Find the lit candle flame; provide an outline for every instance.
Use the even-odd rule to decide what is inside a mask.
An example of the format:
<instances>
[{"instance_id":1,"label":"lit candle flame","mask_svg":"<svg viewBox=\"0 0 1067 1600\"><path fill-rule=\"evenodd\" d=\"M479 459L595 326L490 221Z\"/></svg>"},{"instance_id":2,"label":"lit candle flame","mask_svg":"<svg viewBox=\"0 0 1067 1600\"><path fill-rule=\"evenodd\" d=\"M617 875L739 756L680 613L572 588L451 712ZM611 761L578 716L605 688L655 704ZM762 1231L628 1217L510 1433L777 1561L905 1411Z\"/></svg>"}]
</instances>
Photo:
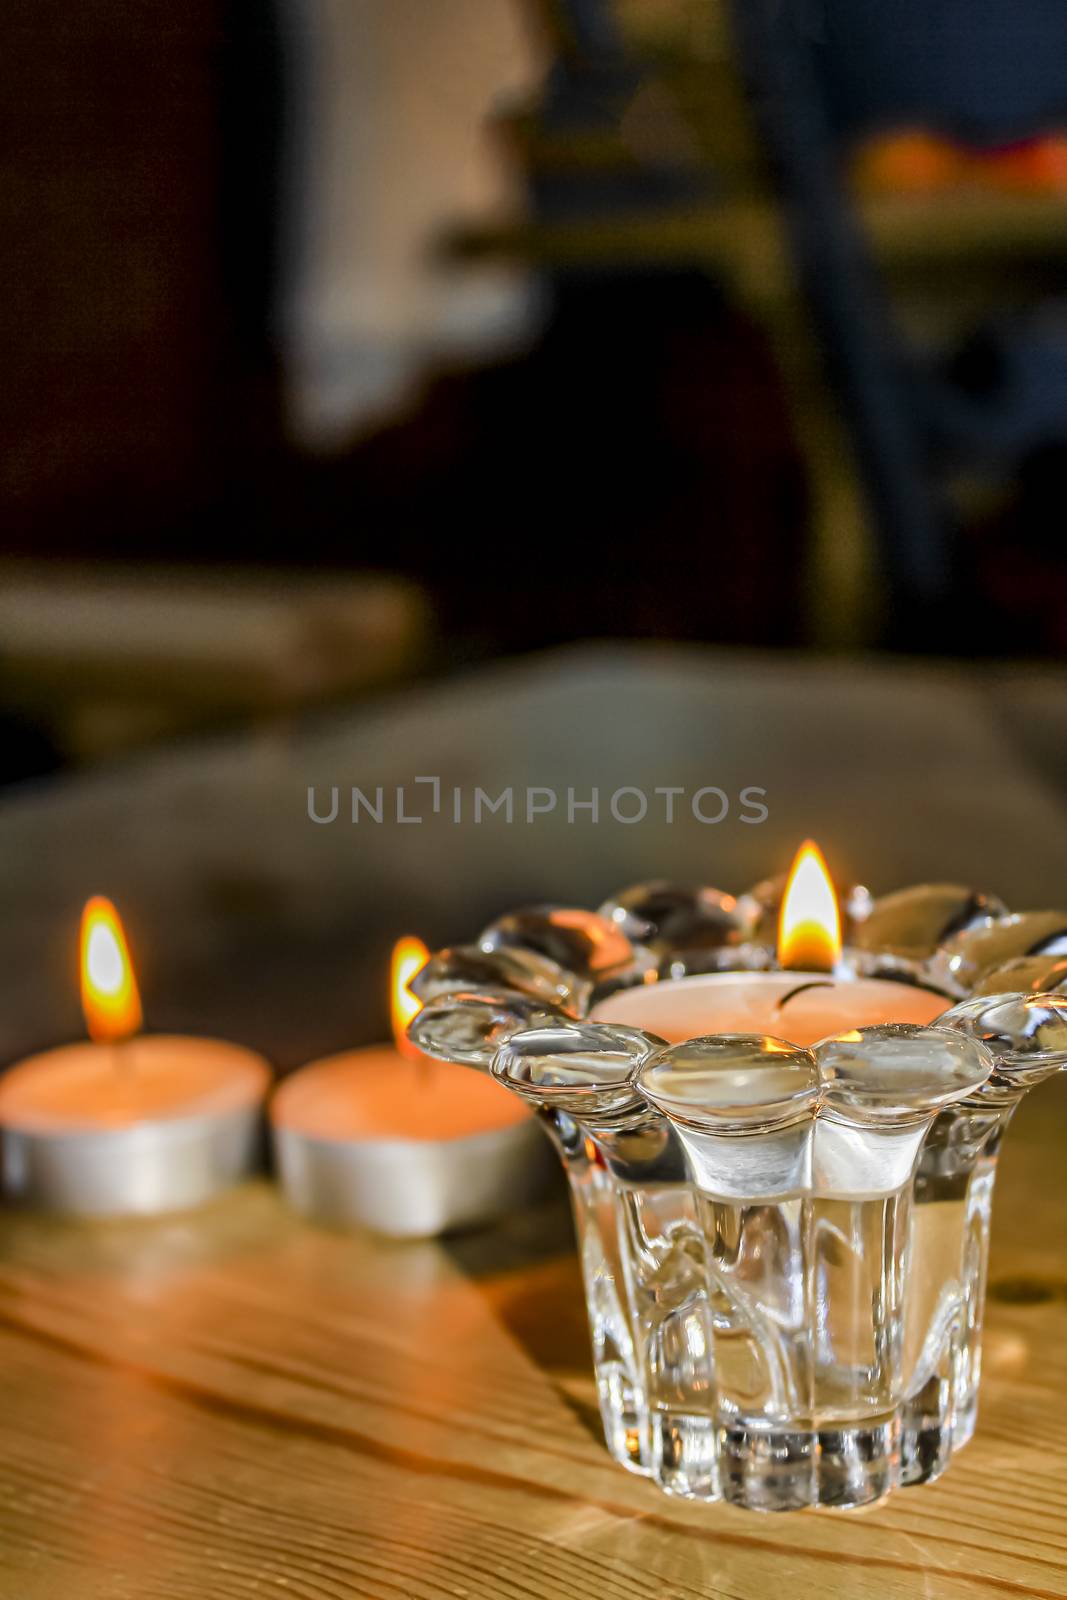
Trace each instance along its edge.
<instances>
[{"instance_id":1,"label":"lit candle flame","mask_svg":"<svg viewBox=\"0 0 1067 1600\"><path fill-rule=\"evenodd\" d=\"M418 938L407 936L398 941L393 949L391 965L391 1007L392 1029L397 1051L409 1057L419 1056L418 1048L407 1038L406 1029L422 1008L421 1003L408 987L412 980L428 962L430 955L428 948Z\"/></svg>"},{"instance_id":2,"label":"lit candle flame","mask_svg":"<svg viewBox=\"0 0 1067 1600\"><path fill-rule=\"evenodd\" d=\"M786 970L833 971L841 955L840 915L832 882L824 859L817 845L809 839L799 848L790 873L782 902L779 922L778 957L780 966Z\"/></svg>"},{"instance_id":3,"label":"lit candle flame","mask_svg":"<svg viewBox=\"0 0 1067 1600\"><path fill-rule=\"evenodd\" d=\"M142 1007L123 927L115 907L105 896L94 896L87 901L82 914L80 940L81 1001L88 1032L93 1041L116 1043L138 1032L142 1022Z\"/></svg>"}]
</instances>

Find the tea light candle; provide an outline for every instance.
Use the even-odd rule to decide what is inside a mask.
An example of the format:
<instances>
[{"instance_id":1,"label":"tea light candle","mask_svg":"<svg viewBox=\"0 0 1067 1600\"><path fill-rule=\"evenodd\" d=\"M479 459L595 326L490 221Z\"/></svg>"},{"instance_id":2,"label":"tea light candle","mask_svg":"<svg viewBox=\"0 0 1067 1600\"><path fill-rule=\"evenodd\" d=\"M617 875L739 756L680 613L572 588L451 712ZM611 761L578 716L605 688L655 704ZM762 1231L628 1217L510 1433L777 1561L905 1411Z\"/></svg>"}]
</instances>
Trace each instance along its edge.
<instances>
[{"instance_id":1,"label":"tea light candle","mask_svg":"<svg viewBox=\"0 0 1067 1600\"><path fill-rule=\"evenodd\" d=\"M242 1047L210 1039L163 1035L133 1036L142 1019L140 1000L122 926L110 901L94 896L82 917L82 998L91 1040L44 1052L14 1065L0 1080L0 1186L15 1201L81 1215L151 1214L197 1206L243 1176L252 1166L259 1149L262 1106L271 1076L264 1058Z\"/></svg>"},{"instance_id":2,"label":"tea light candle","mask_svg":"<svg viewBox=\"0 0 1067 1600\"><path fill-rule=\"evenodd\" d=\"M361 1225L395 1237L425 1237L484 1222L533 1198L554 1166L552 1150L528 1108L485 1075L423 1056L403 1033L420 1004L407 986L429 956L418 940L402 940L394 950L392 987L394 1042L345 1052L309 1064L279 1085L270 1108L273 1145L282 1183L293 1208L316 1220L339 1226Z\"/></svg>"},{"instance_id":3,"label":"tea light candle","mask_svg":"<svg viewBox=\"0 0 1067 1600\"><path fill-rule=\"evenodd\" d=\"M841 956L840 914L830 875L819 849L809 840L798 851L783 898L779 923L778 956L782 971L707 974L624 990L608 998L593 1012L596 1020L643 1028L673 1043L713 1034L764 1034L805 1047L847 1030L887 1023L929 1024L948 1009L951 1002L937 992L920 986L877 979L852 979L838 973Z\"/></svg>"},{"instance_id":4,"label":"tea light candle","mask_svg":"<svg viewBox=\"0 0 1067 1600\"><path fill-rule=\"evenodd\" d=\"M930 990L882 980L838 980L823 972L791 972L711 974L672 980L616 993L595 1009L594 1020L644 1028L673 1044L711 1034L764 1034L805 1047L846 1030L890 1022L928 1024L949 1009L950 1001Z\"/></svg>"}]
</instances>

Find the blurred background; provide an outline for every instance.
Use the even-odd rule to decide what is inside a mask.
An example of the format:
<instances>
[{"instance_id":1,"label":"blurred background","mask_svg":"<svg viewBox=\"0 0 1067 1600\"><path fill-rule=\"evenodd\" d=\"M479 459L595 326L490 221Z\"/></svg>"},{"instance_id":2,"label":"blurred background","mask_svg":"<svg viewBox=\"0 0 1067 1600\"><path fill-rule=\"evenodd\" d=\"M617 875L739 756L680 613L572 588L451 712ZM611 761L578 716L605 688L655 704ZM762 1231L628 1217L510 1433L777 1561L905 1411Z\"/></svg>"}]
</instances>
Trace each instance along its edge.
<instances>
[{"instance_id":1,"label":"blurred background","mask_svg":"<svg viewBox=\"0 0 1067 1600\"><path fill-rule=\"evenodd\" d=\"M800 832L815 832L848 870L879 885L952 872L1031 899L1067 873L1067 593L1067 10L1059 0L456 0L78 0L8 0L0 11L0 356L0 779L7 789L0 877L17 950L69 937L82 891L121 895L159 943L187 912L191 948L242 951L253 1011L272 959L279 1026L293 1017L295 977L259 944L262 927L309 939L338 976L361 941L375 963L398 932L460 938L517 897L598 898L656 865L737 888L788 862ZM423 769L465 782L770 783L768 829L707 830L542 830L537 843L401 827L349 869L358 842L305 821L305 784L409 778ZM318 1000L305 997L302 1041L326 1046ZM18 1036L44 1034L52 1012L36 1001ZM51 899L31 877L51 862ZM368 894L384 925L366 933Z\"/></svg>"},{"instance_id":2,"label":"blurred background","mask_svg":"<svg viewBox=\"0 0 1067 1600\"><path fill-rule=\"evenodd\" d=\"M1059 512L1067 471L1067 12L1053 0L895 0L698 0L189 0L178 9L159 0L10 0L0 19L5 75L0 266L0 507L7 560L0 611L0 670L6 779L123 751L173 733L286 710L562 641L608 635L754 645L1062 658L1067 651L1067 552Z\"/></svg>"}]
</instances>

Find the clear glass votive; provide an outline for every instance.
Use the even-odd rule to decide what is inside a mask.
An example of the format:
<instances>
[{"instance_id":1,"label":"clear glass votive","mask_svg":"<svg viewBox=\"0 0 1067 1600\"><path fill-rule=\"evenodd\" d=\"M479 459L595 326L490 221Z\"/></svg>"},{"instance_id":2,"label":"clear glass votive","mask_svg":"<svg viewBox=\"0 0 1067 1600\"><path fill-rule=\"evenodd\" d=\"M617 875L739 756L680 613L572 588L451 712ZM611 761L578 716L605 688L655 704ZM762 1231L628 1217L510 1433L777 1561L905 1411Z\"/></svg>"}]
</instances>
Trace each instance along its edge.
<instances>
[{"instance_id":1,"label":"clear glass votive","mask_svg":"<svg viewBox=\"0 0 1067 1600\"><path fill-rule=\"evenodd\" d=\"M994 1060L981 1043L947 1031L902 1026L858 1030L808 1050L761 1036L720 1036L666 1048L637 1030L587 1025L519 1031L499 1047L491 1069L499 1080L573 1130L569 1143L582 1153L571 1177L604 1426L613 1455L649 1473L667 1492L765 1510L861 1505L881 1497L901 1480L913 1179L923 1138L942 1109L975 1093L990 1077Z\"/></svg>"},{"instance_id":2,"label":"clear glass votive","mask_svg":"<svg viewBox=\"0 0 1067 1600\"><path fill-rule=\"evenodd\" d=\"M773 970L774 953L752 942L751 913L716 892L655 885L624 892L596 913L545 906L500 920L474 946L447 952L425 980L427 1006L410 1031L425 1052L488 1071L538 1109L565 1167L572 1195L604 1434L613 1457L673 1494L760 1510L860 1506L938 1475L975 1429L992 1186L1003 1132L1023 1092L1067 1062L1067 995L988 992L994 970L1059 975L1061 917L1015 917L987 897L950 885L921 886L865 907L863 948L845 952L845 968L927 986L943 971L945 988L972 993L929 1025L858 1028L806 1048L759 1034L723 1034L674 1044L590 1012L619 989L692 983L689 973Z\"/></svg>"}]
</instances>

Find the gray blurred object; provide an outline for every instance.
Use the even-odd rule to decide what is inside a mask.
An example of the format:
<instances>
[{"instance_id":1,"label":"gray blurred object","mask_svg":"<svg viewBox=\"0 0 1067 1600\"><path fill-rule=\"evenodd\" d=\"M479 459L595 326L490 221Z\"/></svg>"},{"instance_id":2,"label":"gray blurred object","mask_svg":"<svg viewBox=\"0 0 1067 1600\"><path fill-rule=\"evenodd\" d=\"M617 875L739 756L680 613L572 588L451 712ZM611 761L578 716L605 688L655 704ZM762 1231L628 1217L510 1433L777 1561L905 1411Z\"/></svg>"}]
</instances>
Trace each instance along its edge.
<instances>
[{"instance_id":1,"label":"gray blurred object","mask_svg":"<svg viewBox=\"0 0 1067 1600\"><path fill-rule=\"evenodd\" d=\"M732 654L694 648L582 647L414 688L383 702L315 721L148 755L6 798L0 808L1 957L5 974L0 1061L80 1032L73 955L81 902L94 891L110 894L125 918L151 1027L215 1033L258 1045L283 1066L382 1036L385 1018L384 968L391 940L410 931L433 945L469 941L506 906L551 902L595 908L618 884L659 878L738 889L787 868L800 839L816 837L841 882L863 882L878 893L921 881L969 882L1022 910L1064 899L1067 887L1067 797L1028 756L1042 714L1016 718L1009 675L899 663ZM670 825L656 799L641 824L613 821L607 802L622 787L682 786L688 794L710 784L734 797L730 815L717 825L701 824L682 800ZM469 800L478 785L494 798L508 785L555 788L561 804L531 823L496 812L471 822ZM383 822L349 821L348 789L383 790ZM735 798L745 785L766 789L767 821L744 823ZM308 788L314 788L322 815L335 785L341 802L330 825L308 820ZM601 795L601 821L580 810L567 821L566 791L585 801L595 786ZM1067 675L1051 671L1040 680L1051 703L1067 695ZM452 821L452 789L458 786L469 801L464 823ZM1019 693L1033 709L1039 675L1028 671ZM395 821L396 787L404 792L412 824ZM414 780L437 776L442 806L434 813L432 787Z\"/></svg>"},{"instance_id":2,"label":"gray blurred object","mask_svg":"<svg viewBox=\"0 0 1067 1600\"><path fill-rule=\"evenodd\" d=\"M525 273L489 263L462 275L442 272L432 258L430 242L449 219L489 209L511 217L520 213L522 198L516 181L493 149L484 124L498 97L532 90L543 72L537 36L515 0L279 0L286 61L287 140L284 154L283 267L278 314L291 430L300 443L316 451L341 446L409 403L428 367L439 361L484 359L523 342L538 323L537 298Z\"/></svg>"},{"instance_id":3,"label":"gray blurred object","mask_svg":"<svg viewBox=\"0 0 1067 1600\"><path fill-rule=\"evenodd\" d=\"M359 692L411 674L422 660L429 632L428 609L420 589L405 580L378 573L304 574L263 570L257 578L231 569L125 568L103 564L9 562L0 569L0 690L5 701L46 722L68 757L88 758L125 750L159 737L232 720L288 712Z\"/></svg>"}]
</instances>

